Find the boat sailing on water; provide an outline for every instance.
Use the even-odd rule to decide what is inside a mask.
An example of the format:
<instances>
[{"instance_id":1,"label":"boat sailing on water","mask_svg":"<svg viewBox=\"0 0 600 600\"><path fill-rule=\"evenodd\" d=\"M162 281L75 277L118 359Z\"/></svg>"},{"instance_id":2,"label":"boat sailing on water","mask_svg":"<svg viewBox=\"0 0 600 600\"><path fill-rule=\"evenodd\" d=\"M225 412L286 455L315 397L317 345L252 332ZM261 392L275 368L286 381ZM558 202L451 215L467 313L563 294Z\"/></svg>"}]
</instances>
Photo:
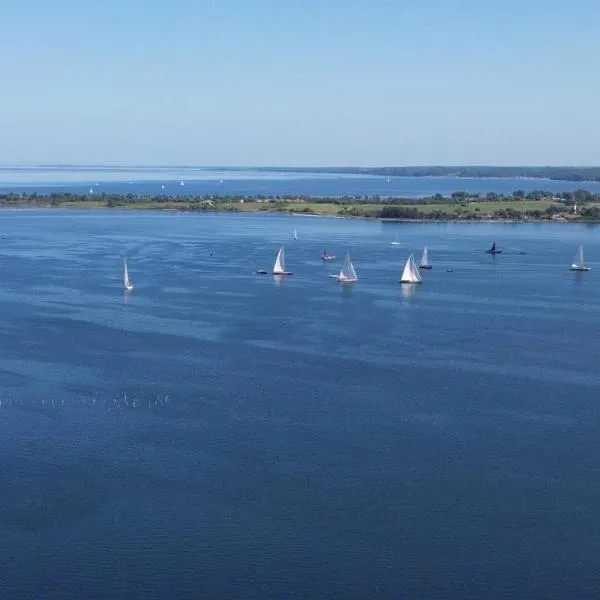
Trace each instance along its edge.
<instances>
[{"instance_id":1,"label":"boat sailing on water","mask_svg":"<svg viewBox=\"0 0 600 600\"><path fill-rule=\"evenodd\" d=\"M569 270L583 272L590 271L592 268L585 266L583 245L580 245L578 249L577 253L571 266Z\"/></svg>"},{"instance_id":2,"label":"boat sailing on water","mask_svg":"<svg viewBox=\"0 0 600 600\"><path fill-rule=\"evenodd\" d=\"M428 255L428 251L427 247L424 247L419 266L420 269L425 269L427 270L432 268L431 264L429 262Z\"/></svg>"},{"instance_id":3,"label":"boat sailing on water","mask_svg":"<svg viewBox=\"0 0 600 600\"><path fill-rule=\"evenodd\" d=\"M127 262L125 258L124 260L124 287L126 291L130 291L133 290L133 285L130 280L128 272Z\"/></svg>"},{"instance_id":4,"label":"boat sailing on water","mask_svg":"<svg viewBox=\"0 0 600 600\"><path fill-rule=\"evenodd\" d=\"M406 262L402 276L400 282L403 283L421 283L422 279L418 269L417 269L412 253Z\"/></svg>"},{"instance_id":5,"label":"boat sailing on water","mask_svg":"<svg viewBox=\"0 0 600 600\"><path fill-rule=\"evenodd\" d=\"M297 230L295 229L293 233L293 238L294 240L298 240Z\"/></svg>"},{"instance_id":6,"label":"boat sailing on water","mask_svg":"<svg viewBox=\"0 0 600 600\"><path fill-rule=\"evenodd\" d=\"M335 260L335 256L329 254L327 248L326 248L323 253L321 257L321 259L325 262L329 262Z\"/></svg>"},{"instance_id":7,"label":"boat sailing on water","mask_svg":"<svg viewBox=\"0 0 600 600\"><path fill-rule=\"evenodd\" d=\"M282 246L279 251L277 255L273 269L273 275L292 275L292 272L286 271L285 266L285 256L284 247Z\"/></svg>"},{"instance_id":8,"label":"boat sailing on water","mask_svg":"<svg viewBox=\"0 0 600 600\"><path fill-rule=\"evenodd\" d=\"M496 248L496 242L493 242L493 243L490 249L486 250L487 253L494 254L499 254L503 251L501 250Z\"/></svg>"},{"instance_id":9,"label":"boat sailing on water","mask_svg":"<svg viewBox=\"0 0 600 600\"><path fill-rule=\"evenodd\" d=\"M345 283L352 283L358 281L357 275L353 265L350 259L350 255L347 254L339 274L337 277L338 282Z\"/></svg>"},{"instance_id":10,"label":"boat sailing on water","mask_svg":"<svg viewBox=\"0 0 600 600\"><path fill-rule=\"evenodd\" d=\"M391 242L391 245L397 246L401 245L399 240L399 236L397 234L396 236L396 240Z\"/></svg>"}]
</instances>

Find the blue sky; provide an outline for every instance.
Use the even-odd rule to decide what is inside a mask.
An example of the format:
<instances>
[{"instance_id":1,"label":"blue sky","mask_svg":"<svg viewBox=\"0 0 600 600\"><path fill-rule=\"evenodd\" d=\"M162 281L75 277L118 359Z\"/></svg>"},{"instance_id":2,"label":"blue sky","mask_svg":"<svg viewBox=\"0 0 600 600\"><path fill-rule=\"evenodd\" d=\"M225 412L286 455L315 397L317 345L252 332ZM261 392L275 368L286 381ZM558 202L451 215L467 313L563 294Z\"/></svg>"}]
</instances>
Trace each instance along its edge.
<instances>
[{"instance_id":1,"label":"blue sky","mask_svg":"<svg viewBox=\"0 0 600 600\"><path fill-rule=\"evenodd\" d=\"M600 80L598 76L600 3L595 0L170 0L1 0L0 76L0 164L62 163L248 165L600 164Z\"/></svg>"}]
</instances>

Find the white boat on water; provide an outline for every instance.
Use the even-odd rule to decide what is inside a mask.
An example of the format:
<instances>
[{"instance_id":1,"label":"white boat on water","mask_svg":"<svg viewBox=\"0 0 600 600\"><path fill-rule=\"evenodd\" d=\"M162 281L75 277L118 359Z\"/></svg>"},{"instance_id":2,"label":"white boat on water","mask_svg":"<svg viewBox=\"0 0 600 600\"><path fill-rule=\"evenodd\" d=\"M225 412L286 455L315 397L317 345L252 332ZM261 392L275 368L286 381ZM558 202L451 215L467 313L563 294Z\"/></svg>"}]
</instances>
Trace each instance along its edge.
<instances>
[{"instance_id":1,"label":"white boat on water","mask_svg":"<svg viewBox=\"0 0 600 600\"><path fill-rule=\"evenodd\" d=\"M428 255L428 251L427 247L424 247L419 266L420 269L425 269L427 270L432 268L431 264L429 262Z\"/></svg>"},{"instance_id":2,"label":"white boat on water","mask_svg":"<svg viewBox=\"0 0 600 600\"><path fill-rule=\"evenodd\" d=\"M294 230L293 234L293 238L294 240L298 240L298 237L297 230Z\"/></svg>"},{"instance_id":3,"label":"white boat on water","mask_svg":"<svg viewBox=\"0 0 600 600\"><path fill-rule=\"evenodd\" d=\"M273 275L292 275L292 272L286 271L285 266L285 254L284 247L281 247L277 255L273 269Z\"/></svg>"},{"instance_id":4,"label":"white boat on water","mask_svg":"<svg viewBox=\"0 0 600 600\"><path fill-rule=\"evenodd\" d=\"M399 236L397 234L396 236L396 240L391 242L391 245L398 246L400 246L401 245L399 240Z\"/></svg>"},{"instance_id":5,"label":"white boat on water","mask_svg":"<svg viewBox=\"0 0 600 600\"><path fill-rule=\"evenodd\" d=\"M569 270L583 272L590 271L592 268L585 266L584 257L584 252L583 245L580 245L578 249L577 253L571 266Z\"/></svg>"},{"instance_id":6,"label":"white boat on water","mask_svg":"<svg viewBox=\"0 0 600 600\"><path fill-rule=\"evenodd\" d=\"M347 254L339 274L337 277L338 282L345 283L352 283L358 281L357 275L353 265L350 259L350 255Z\"/></svg>"},{"instance_id":7,"label":"white boat on water","mask_svg":"<svg viewBox=\"0 0 600 600\"><path fill-rule=\"evenodd\" d=\"M403 283L421 283L422 279L418 269L416 265L412 253L407 260L402 274L400 282Z\"/></svg>"},{"instance_id":8,"label":"white boat on water","mask_svg":"<svg viewBox=\"0 0 600 600\"><path fill-rule=\"evenodd\" d=\"M126 291L130 291L133 290L133 285L130 280L128 272L127 262L125 258L124 260L124 287Z\"/></svg>"}]
</instances>

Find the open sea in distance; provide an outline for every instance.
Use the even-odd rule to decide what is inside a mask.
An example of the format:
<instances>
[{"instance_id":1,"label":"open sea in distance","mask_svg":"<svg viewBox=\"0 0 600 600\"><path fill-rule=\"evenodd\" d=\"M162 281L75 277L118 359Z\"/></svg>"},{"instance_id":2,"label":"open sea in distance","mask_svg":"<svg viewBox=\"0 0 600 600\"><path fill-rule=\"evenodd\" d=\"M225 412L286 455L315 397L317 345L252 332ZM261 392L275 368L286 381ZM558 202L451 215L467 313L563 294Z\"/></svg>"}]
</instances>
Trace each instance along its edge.
<instances>
[{"instance_id":1,"label":"open sea in distance","mask_svg":"<svg viewBox=\"0 0 600 600\"><path fill-rule=\"evenodd\" d=\"M399 223L257 214L192 214L104 211L0 210L0 536L1 598L63 600L348 598L465 600L598 598L600 554L600 375L598 368L600 257L599 226L581 224ZM406 258L427 244L433 266L419 287L398 284ZM282 243L294 276L281 281L253 272L270 268ZM330 278L350 250L360 281L344 287ZM578 245L583 243L591 273L573 273L568 269ZM126 254L135 290L125 296L121 276ZM319 258L325 246L339 259L327 266ZM495 240L504 253L495 257L483 252Z\"/></svg>"},{"instance_id":2,"label":"open sea in distance","mask_svg":"<svg viewBox=\"0 0 600 600\"><path fill-rule=\"evenodd\" d=\"M394 196L412 198L431 196L437 193L448 195L456 191L475 193L491 192L509 194L519 189L527 192L540 189L557 192L584 189L600 194L600 182L579 182L517 178L400 177L391 177L316 173L266 172L249 169L239 170L218 170L207 168L161 167L94 167L0 167L0 193L33 193L68 192L80 194L107 193L150 195L218 195L266 196L289 195L320 196Z\"/></svg>"}]
</instances>

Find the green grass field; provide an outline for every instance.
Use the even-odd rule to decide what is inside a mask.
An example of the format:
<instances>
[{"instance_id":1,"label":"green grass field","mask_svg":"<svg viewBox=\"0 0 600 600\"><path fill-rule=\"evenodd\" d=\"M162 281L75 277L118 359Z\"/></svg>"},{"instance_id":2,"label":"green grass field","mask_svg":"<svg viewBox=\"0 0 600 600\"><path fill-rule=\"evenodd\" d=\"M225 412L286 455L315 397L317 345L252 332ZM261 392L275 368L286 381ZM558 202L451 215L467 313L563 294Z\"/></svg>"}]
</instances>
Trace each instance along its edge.
<instances>
[{"instance_id":1,"label":"green grass field","mask_svg":"<svg viewBox=\"0 0 600 600\"><path fill-rule=\"evenodd\" d=\"M202 209L198 202L182 201L172 201L158 202L142 198L134 200L117 200L114 208L121 210L134 210L209 211L225 212L229 211L242 212L276 212L341 216L376 217L386 203L374 204L359 203L350 204L320 203L316 202L280 203L255 202L247 201L242 203L238 202L217 203L212 207ZM418 202L399 205L390 205L410 209L416 209L423 214L438 212L453 218L467 217L476 214L483 218L501 210L512 209L522 213L535 210L544 212L550 205L560 205L550 200L506 200L508 201L423 204ZM65 209L98 209L107 207L107 201L103 199L90 199L71 201L60 200L55 206ZM37 206L51 207L49 202L40 202ZM35 206L36 204L24 204L24 206Z\"/></svg>"},{"instance_id":2,"label":"green grass field","mask_svg":"<svg viewBox=\"0 0 600 600\"><path fill-rule=\"evenodd\" d=\"M429 213L439 211L445 214L455 214L459 212L464 214L473 213L478 213L482 215L491 214L498 210L510 208L521 212L529 210L539 210L544 211L555 202L542 200L538 201L516 200L501 202L470 202L463 205L446 203L434 204L422 204L418 203L398 205L404 208L415 208L424 213ZM338 215L345 207L349 211L356 209L366 216L375 216L385 204L360 204L341 205L330 203L312 203L308 202L283 204L279 205L246 202L246 203L233 205L243 212L250 212L260 210L267 210L277 212L292 212L296 213L309 212L326 215Z\"/></svg>"}]
</instances>

